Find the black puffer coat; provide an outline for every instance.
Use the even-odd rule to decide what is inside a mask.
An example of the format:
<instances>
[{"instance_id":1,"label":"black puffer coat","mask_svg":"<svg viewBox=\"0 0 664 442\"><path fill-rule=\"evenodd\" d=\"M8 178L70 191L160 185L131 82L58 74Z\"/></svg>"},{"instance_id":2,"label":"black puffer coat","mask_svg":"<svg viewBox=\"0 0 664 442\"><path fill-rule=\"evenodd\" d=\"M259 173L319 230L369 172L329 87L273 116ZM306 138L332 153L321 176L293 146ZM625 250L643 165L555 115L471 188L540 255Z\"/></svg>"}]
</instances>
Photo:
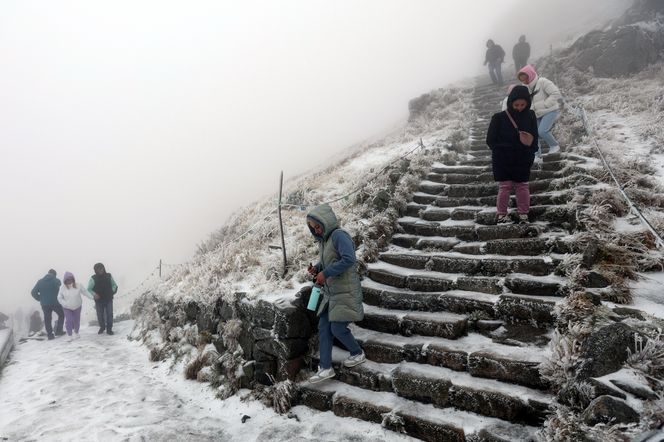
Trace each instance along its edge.
<instances>
[{"instance_id":1,"label":"black puffer coat","mask_svg":"<svg viewBox=\"0 0 664 442\"><path fill-rule=\"evenodd\" d=\"M527 86L515 86L509 95L507 108L517 125L519 130L531 133L534 137L533 143L529 148L520 142L519 133L512 124L505 111L497 113L493 115L488 129L486 142L492 151L492 165L494 180L500 181L528 182L532 165L534 160L534 155L537 150L538 140L537 120L534 112L530 110L531 98ZM512 108L513 102L518 99L525 99L528 103L525 109L519 113Z\"/></svg>"}]
</instances>

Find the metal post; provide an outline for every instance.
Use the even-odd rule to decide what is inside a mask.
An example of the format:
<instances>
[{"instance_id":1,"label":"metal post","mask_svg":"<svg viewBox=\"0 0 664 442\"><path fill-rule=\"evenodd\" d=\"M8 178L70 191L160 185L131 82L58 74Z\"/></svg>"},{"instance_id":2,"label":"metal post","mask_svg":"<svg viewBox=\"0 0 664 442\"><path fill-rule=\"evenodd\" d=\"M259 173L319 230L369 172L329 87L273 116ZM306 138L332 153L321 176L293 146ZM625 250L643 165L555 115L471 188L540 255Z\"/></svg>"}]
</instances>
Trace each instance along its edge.
<instances>
[{"instance_id":1,"label":"metal post","mask_svg":"<svg viewBox=\"0 0 664 442\"><path fill-rule=\"evenodd\" d=\"M281 171L280 178L279 192L278 209L278 216L280 229L282 250L283 258L283 271L282 278L284 278L287 272L287 261L285 243L283 226L281 210L282 197L283 181L283 171Z\"/></svg>"},{"instance_id":2,"label":"metal post","mask_svg":"<svg viewBox=\"0 0 664 442\"><path fill-rule=\"evenodd\" d=\"M161 279L162 273L162 261L160 258L159 263L159 276Z\"/></svg>"}]
</instances>

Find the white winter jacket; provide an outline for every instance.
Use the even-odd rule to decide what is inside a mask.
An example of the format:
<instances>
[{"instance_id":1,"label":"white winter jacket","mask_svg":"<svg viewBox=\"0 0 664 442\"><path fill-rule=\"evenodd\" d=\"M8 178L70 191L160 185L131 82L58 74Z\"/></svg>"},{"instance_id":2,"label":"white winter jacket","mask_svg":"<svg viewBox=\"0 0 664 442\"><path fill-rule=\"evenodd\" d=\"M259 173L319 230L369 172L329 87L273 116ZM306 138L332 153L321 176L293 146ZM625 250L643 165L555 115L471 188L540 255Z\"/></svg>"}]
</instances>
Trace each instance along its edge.
<instances>
[{"instance_id":1,"label":"white winter jacket","mask_svg":"<svg viewBox=\"0 0 664 442\"><path fill-rule=\"evenodd\" d=\"M535 113L538 119L549 113L560 109L559 99L560 101L562 99L562 95L556 85L551 81L544 77L537 77L534 81L527 85L530 91L532 98L532 106L531 108Z\"/></svg>"},{"instance_id":2,"label":"white winter jacket","mask_svg":"<svg viewBox=\"0 0 664 442\"><path fill-rule=\"evenodd\" d=\"M93 299L92 295L87 290L84 285L80 283L76 283L76 288L73 287L67 288L66 284L61 285L57 298L59 303L65 308L71 310L75 310L82 306L82 296L88 297L89 299Z\"/></svg>"},{"instance_id":3,"label":"white winter jacket","mask_svg":"<svg viewBox=\"0 0 664 442\"><path fill-rule=\"evenodd\" d=\"M538 119L549 113L560 109L560 101L562 101L562 94L556 85L551 81L544 77L540 77L532 65L527 65L518 72L517 77L524 73L528 78L528 82L526 85L531 93L532 101L531 109L535 112Z\"/></svg>"}]
</instances>

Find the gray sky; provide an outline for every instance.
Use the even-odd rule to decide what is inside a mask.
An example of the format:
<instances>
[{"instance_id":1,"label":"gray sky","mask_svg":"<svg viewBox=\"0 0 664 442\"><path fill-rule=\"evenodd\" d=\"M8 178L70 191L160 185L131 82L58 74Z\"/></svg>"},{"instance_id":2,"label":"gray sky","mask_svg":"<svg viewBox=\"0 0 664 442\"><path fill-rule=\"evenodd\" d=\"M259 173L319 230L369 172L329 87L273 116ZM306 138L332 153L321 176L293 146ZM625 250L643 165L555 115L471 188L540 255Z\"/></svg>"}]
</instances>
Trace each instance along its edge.
<instances>
[{"instance_id":1,"label":"gray sky","mask_svg":"<svg viewBox=\"0 0 664 442\"><path fill-rule=\"evenodd\" d=\"M124 290L131 288L155 267L160 257L171 264L186 260L210 232L220 227L233 211L275 190L281 168L287 177L301 173L354 143L385 130L406 117L409 98L483 70L484 43L498 22L513 12L519 0L475 0L471 2L427 0L255 1L53 1L7 0L0 5L0 150L0 205L2 209L0 311L30 300L29 289L50 268L73 271L81 281L87 281L94 263L102 260ZM508 53L524 26L502 27L498 40ZM527 21L534 30L550 16Z\"/></svg>"}]
</instances>

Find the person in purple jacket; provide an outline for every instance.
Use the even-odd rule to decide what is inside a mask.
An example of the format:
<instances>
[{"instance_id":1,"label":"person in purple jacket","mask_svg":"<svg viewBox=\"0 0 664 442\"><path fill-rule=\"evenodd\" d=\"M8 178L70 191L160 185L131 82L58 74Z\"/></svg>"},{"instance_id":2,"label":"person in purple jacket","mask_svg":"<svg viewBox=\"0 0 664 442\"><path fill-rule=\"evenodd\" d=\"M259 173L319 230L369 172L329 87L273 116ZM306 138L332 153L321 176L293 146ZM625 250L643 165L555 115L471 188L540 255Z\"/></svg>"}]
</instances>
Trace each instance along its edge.
<instances>
[{"instance_id":1,"label":"person in purple jacket","mask_svg":"<svg viewBox=\"0 0 664 442\"><path fill-rule=\"evenodd\" d=\"M320 369L309 381L315 383L334 377L336 373L332 367L332 356L333 338L337 338L351 354L342 364L348 368L365 362L365 354L348 327L351 322L360 321L364 318L362 292L356 264L355 248L351 237L346 231L340 228L335 214L329 204L323 204L310 211L306 219L308 227L315 240L319 243L319 262L314 266L310 266L308 270L315 278L315 282L320 286L323 299L317 310L319 335Z\"/></svg>"}]
</instances>

